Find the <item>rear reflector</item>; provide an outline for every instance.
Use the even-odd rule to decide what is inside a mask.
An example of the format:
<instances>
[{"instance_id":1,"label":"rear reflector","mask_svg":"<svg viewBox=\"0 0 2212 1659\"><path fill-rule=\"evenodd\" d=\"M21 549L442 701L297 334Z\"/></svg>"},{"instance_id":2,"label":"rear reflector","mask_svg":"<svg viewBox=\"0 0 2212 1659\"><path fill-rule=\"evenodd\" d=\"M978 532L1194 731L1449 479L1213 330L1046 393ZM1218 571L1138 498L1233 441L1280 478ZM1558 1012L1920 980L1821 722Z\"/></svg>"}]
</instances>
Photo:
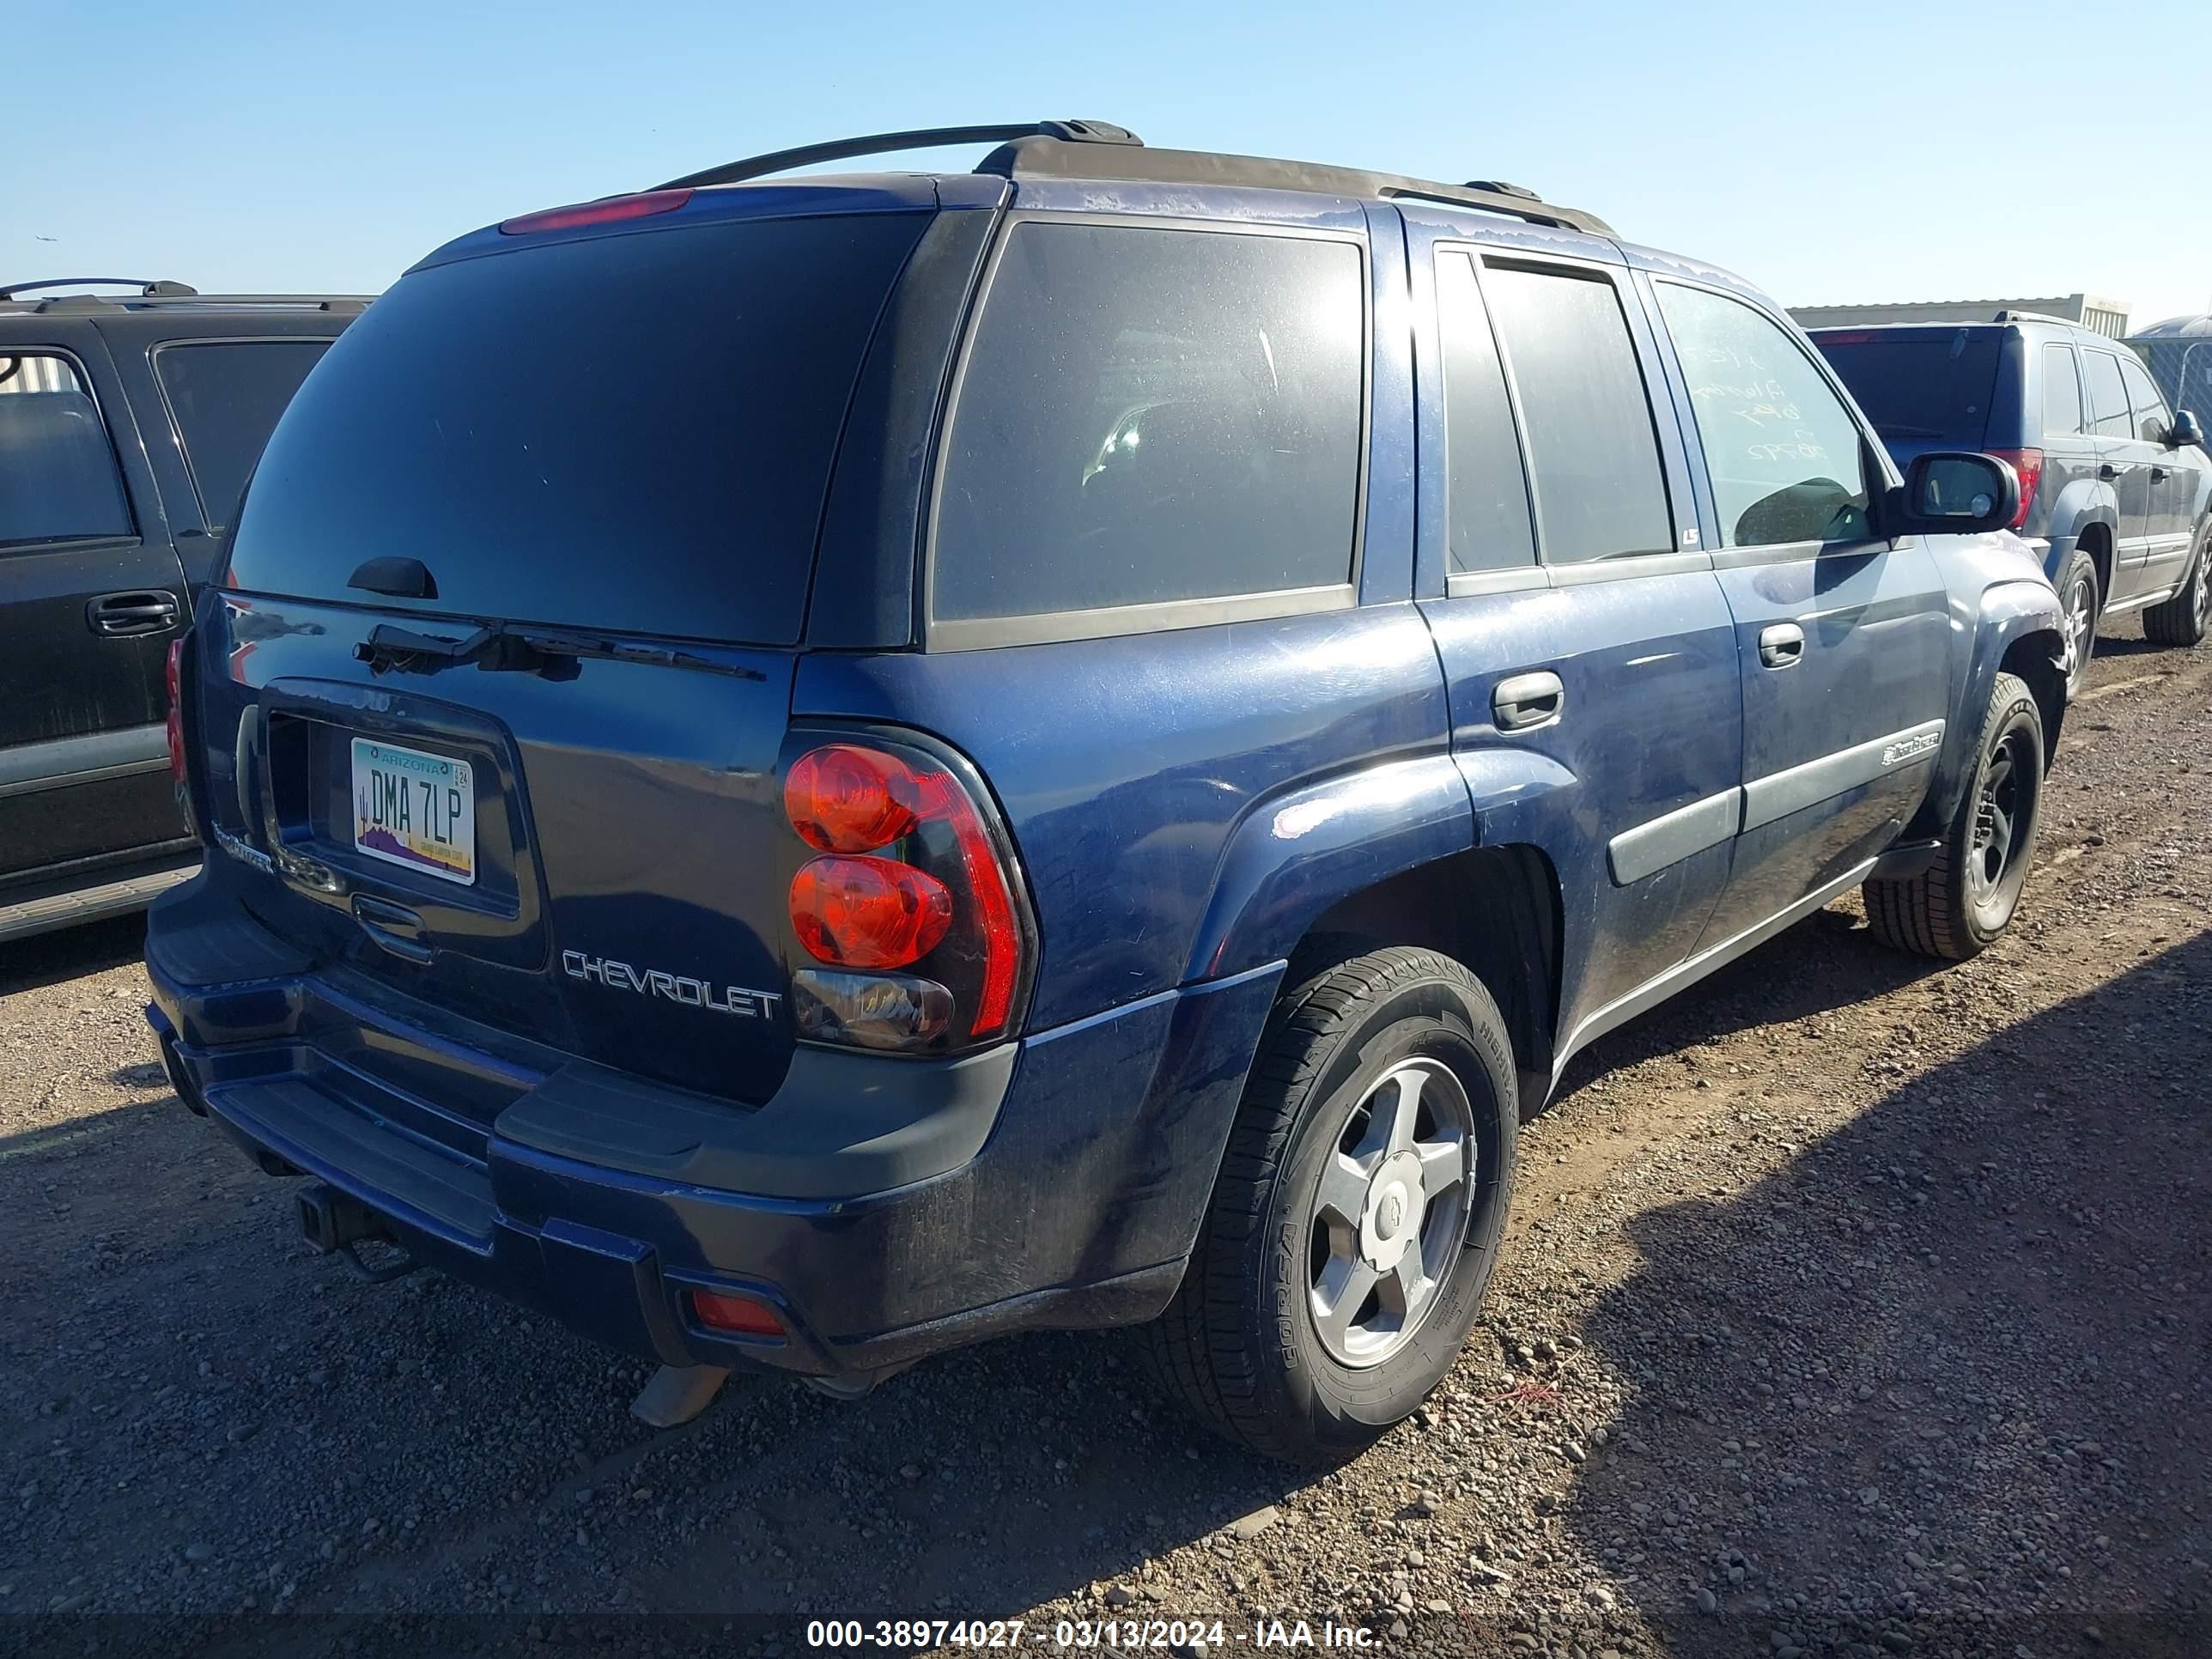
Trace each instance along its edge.
<instances>
[{"instance_id":1,"label":"rear reflector","mask_svg":"<svg viewBox=\"0 0 2212 1659\"><path fill-rule=\"evenodd\" d=\"M739 1335L781 1338L785 1334L780 1320L772 1309L756 1297L696 1288L692 1292L694 1308L702 1324L713 1330Z\"/></svg>"},{"instance_id":2,"label":"rear reflector","mask_svg":"<svg viewBox=\"0 0 2212 1659\"><path fill-rule=\"evenodd\" d=\"M635 193L525 215L502 222L498 228L501 234L514 235L592 226L659 215L684 206L694 192L686 188Z\"/></svg>"},{"instance_id":3,"label":"rear reflector","mask_svg":"<svg viewBox=\"0 0 2212 1659\"><path fill-rule=\"evenodd\" d=\"M167 648L165 669L167 708L165 730L169 768L174 782L181 787L187 782L186 760L184 744L181 706L181 662L184 643L182 637L172 641Z\"/></svg>"}]
</instances>

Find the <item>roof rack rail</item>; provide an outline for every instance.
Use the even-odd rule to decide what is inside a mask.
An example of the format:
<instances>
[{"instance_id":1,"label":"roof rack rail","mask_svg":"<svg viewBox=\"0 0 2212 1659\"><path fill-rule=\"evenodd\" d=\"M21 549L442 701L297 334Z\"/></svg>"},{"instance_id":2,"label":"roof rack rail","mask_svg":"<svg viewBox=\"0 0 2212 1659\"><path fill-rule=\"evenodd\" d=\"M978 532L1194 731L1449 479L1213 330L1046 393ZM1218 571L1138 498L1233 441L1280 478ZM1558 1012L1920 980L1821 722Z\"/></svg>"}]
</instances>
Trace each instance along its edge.
<instances>
[{"instance_id":1,"label":"roof rack rail","mask_svg":"<svg viewBox=\"0 0 2212 1659\"><path fill-rule=\"evenodd\" d=\"M1093 120L1047 120L1030 123L917 130L872 135L768 153L671 179L655 189L696 188L741 181L816 163L906 149L989 143L998 145L974 170L1014 179L1097 179L1116 181L1244 185L1358 196L1419 199L1515 216L1531 222L1608 237L1612 228L1595 215L1546 203L1532 190L1500 181L1476 179L1461 186L1364 170L1220 153L1151 149L1127 129Z\"/></svg>"},{"instance_id":2,"label":"roof rack rail","mask_svg":"<svg viewBox=\"0 0 2212 1659\"><path fill-rule=\"evenodd\" d=\"M653 189L697 188L744 180L816 163L908 149L984 143L1001 144L1023 137L1048 137L1074 143L1141 146L1141 140L1126 130L1109 123L1083 120L1048 120L1037 122L914 130L882 133L785 149L732 161L667 181Z\"/></svg>"},{"instance_id":3,"label":"roof rack rail","mask_svg":"<svg viewBox=\"0 0 2212 1659\"><path fill-rule=\"evenodd\" d=\"M1006 143L978 165L976 171L1019 179L1097 179L1114 181L1233 185L1296 190L1358 197L1416 199L1502 214L1531 222L1610 238L1612 228L1595 215L1547 203L1524 188L1486 180L1460 185L1353 168L1222 153L1145 148L1097 148L1068 144L1054 134L1025 135Z\"/></svg>"},{"instance_id":4,"label":"roof rack rail","mask_svg":"<svg viewBox=\"0 0 2212 1659\"><path fill-rule=\"evenodd\" d=\"M2008 307L1997 311L1992 321L1999 324L2033 321L2050 323L2075 327L2083 327L2081 324L2058 316L2024 309Z\"/></svg>"},{"instance_id":5,"label":"roof rack rail","mask_svg":"<svg viewBox=\"0 0 2212 1659\"><path fill-rule=\"evenodd\" d=\"M120 286L138 288L142 297L182 297L197 295L198 290L184 283L165 280L85 276L30 282L0 287L0 300L14 299L17 295L47 289L88 286Z\"/></svg>"}]
</instances>

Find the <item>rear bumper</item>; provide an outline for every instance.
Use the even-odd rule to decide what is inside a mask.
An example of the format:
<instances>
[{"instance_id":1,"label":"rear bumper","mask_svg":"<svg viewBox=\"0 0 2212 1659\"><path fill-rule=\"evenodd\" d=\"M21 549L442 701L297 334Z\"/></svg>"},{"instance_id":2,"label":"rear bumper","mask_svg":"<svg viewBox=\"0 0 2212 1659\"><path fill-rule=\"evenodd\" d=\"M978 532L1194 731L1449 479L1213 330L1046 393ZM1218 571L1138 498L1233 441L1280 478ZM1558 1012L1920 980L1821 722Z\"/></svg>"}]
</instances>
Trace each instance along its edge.
<instances>
[{"instance_id":1,"label":"rear bumper","mask_svg":"<svg viewBox=\"0 0 2212 1659\"><path fill-rule=\"evenodd\" d=\"M951 1064L931 1066L803 1048L776 1099L749 1112L455 1024L307 963L243 910L216 860L206 876L161 900L149 919L149 1016L180 1099L221 1124L263 1164L312 1176L364 1204L421 1260L547 1313L610 1346L673 1364L763 1365L825 1376L865 1375L1006 1330L1118 1324L1151 1317L1178 1284L1282 966L1152 998ZM786 1340L743 1339L707 1330L692 1313L692 1288L745 1291L777 1309Z\"/></svg>"}]
</instances>

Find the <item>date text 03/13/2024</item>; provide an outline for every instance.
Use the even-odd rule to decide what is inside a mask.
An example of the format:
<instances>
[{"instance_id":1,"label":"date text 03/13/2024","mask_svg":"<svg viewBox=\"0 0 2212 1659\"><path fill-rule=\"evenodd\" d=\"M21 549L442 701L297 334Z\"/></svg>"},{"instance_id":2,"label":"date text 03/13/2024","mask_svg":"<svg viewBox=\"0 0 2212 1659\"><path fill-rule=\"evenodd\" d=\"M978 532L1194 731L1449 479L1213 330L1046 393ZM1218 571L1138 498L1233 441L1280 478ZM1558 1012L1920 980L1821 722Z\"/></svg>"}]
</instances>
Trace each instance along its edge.
<instances>
[{"instance_id":1,"label":"date text 03/13/2024","mask_svg":"<svg viewBox=\"0 0 2212 1659\"><path fill-rule=\"evenodd\" d=\"M942 1648L1014 1649L1046 1644L1055 1649L1183 1651L1224 1648L1370 1650L1376 1644L1374 1631L1367 1626L1340 1626L1332 1621L1260 1620L1242 1629L1218 1620L1110 1620L1059 1621L1048 1627L1016 1620L813 1620L807 1626L806 1640L810 1648L915 1650Z\"/></svg>"}]
</instances>

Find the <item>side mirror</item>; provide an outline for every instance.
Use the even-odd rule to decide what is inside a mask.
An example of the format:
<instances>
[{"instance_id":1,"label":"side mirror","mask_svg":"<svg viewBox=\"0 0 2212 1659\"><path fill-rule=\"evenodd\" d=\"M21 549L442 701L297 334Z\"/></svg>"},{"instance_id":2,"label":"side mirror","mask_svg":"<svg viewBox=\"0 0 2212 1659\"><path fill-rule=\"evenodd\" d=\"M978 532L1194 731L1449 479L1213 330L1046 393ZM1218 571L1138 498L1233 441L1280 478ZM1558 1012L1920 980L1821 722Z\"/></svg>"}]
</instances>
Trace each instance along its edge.
<instances>
[{"instance_id":1,"label":"side mirror","mask_svg":"<svg viewBox=\"0 0 2212 1659\"><path fill-rule=\"evenodd\" d=\"M1887 533L1960 534L1985 532L2010 527L2018 516L2021 496L2018 477L2009 463L1987 454L1960 452L1933 452L1915 458L1907 467L1905 483L1892 494L1883 527Z\"/></svg>"},{"instance_id":2,"label":"side mirror","mask_svg":"<svg viewBox=\"0 0 2212 1659\"><path fill-rule=\"evenodd\" d=\"M2205 442L2203 428L2191 411L2184 409L2177 412L2168 430L2166 441L2169 447L2175 447L2193 445L2202 448Z\"/></svg>"}]
</instances>

